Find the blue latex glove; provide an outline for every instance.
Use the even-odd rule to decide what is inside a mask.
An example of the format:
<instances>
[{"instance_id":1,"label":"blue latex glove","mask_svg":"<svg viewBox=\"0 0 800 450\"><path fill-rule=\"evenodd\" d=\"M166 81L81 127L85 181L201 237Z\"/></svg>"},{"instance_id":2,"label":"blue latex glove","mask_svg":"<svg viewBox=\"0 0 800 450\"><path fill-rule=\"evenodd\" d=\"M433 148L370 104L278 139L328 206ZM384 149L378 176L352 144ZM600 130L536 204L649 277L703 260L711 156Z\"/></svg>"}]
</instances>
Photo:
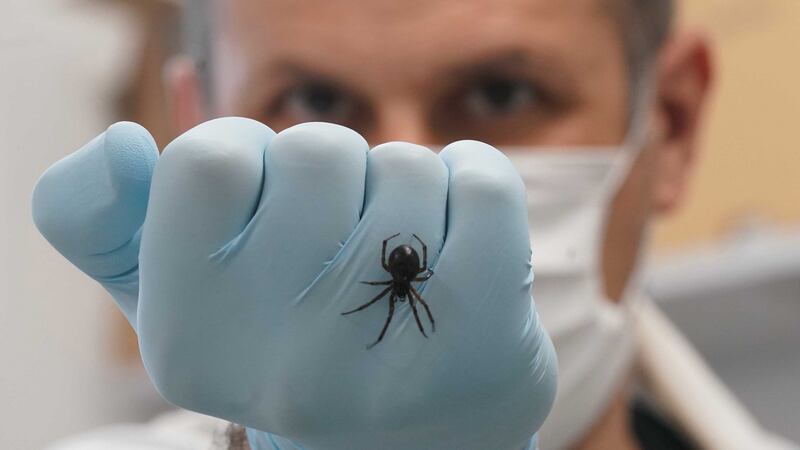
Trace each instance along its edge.
<instances>
[{"instance_id":1,"label":"blue latex glove","mask_svg":"<svg viewBox=\"0 0 800 450\"><path fill-rule=\"evenodd\" d=\"M33 193L33 218L38 229L53 246L78 268L99 282L109 291L132 326L136 329L137 301L139 290L139 254L141 229L146 213L152 173L158 157L155 141L145 129L131 122L121 122L114 125L80 149L51 166L40 178Z\"/></svg>"},{"instance_id":2,"label":"blue latex glove","mask_svg":"<svg viewBox=\"0 0 800 450\"><path fill-rule=\"evenodd\" d=\"M253 449L358 450L362 449L517 450L528 448L552 405L556 386L556 362L552 344L538 321L529 293L532 276L524 184L502 152L475 141L454 142L438 155L423 147L404 143L387 143L371 150L360 136L347 128L318 122L300 125L276 134L257 121L227 117L202 124L172 142L155 165L155 147L145 131L131 124L121 124L45 172L34 193L34 218L44 236L69 259L109 289L137 331L145 368L161 395L178 406L244 424ZM406 243L423 255L415 234L427 244L428 264L435 273L426 281L412 283L429 305L437 326L433 333L423 307L419 311L428 339L421 334L408 302L396 304L392 321L382 341L370 349L390 313L388 296L360 312L342 315L375 297L386 287L359 283L392 278L381 266L381 242L398 232L387 250ZM135 254L141 237L137 274Z\"/></svg>"}]
</instances>

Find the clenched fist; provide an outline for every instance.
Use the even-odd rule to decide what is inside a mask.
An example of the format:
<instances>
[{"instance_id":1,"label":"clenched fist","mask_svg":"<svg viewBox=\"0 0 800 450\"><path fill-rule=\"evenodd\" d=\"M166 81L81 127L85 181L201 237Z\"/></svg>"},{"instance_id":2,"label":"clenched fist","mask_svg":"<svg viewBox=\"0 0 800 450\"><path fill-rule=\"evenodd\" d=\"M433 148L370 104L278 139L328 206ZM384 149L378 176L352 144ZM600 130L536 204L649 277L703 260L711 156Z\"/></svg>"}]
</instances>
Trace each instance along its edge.
<instances>
[{"instance_id":1,"label":"clenched fist","mask_svg":"<svg viewBox=\"0 0 800 450\"><path fill-rule=\"evenodd\" d=\"M264 125L245 118L214 119L185 133L167 146L159 159L152 137L141 127L126 122L116 125L78 151L52 166L38 182L33 199L34 220L42 233L65 256L112 294L138 335L144 366L157 389L172 404L245 425L253 449L368 450L518 450L531 448L556 392L556 358L549 339L540 324L529 292L532 281L525 187L511 163L500 151L477 141L456 141L437 154L416 144L393 142L370 149L362 136L336 124L304 123L276 134ZM399 299L394 291L354 314L341 314L359 307L394 285L362 284L361 281L388 281L394 278L384 265L394 247L408 245L420 259L420 269L433 269L404 280L421 295L435 320L435 333L427 320L418 325L409 297ZM366 347L376 341L393 309L391 322L378 345ZM383 241L397 233L383 253ZM423 320L428 312L415 301ZM424 241L428 267L422 267Z\"/></svg>"}]
</instances>

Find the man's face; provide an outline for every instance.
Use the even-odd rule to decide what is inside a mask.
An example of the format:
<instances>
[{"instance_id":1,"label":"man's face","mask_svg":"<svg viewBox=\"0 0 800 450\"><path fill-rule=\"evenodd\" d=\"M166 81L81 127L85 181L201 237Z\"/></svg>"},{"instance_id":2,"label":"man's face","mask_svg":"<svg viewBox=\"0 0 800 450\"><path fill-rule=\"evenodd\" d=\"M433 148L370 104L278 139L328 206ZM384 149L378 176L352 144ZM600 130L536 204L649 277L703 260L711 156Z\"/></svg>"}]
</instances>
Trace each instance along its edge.
<instances>
[{"instance_id":1,"label":"man's face","mask_svg":"<svg viewBox=\"0 0 800 450\"><path fill-rule=\"evenodd\" d=\"M476 139L493 145L562 146L620 144L627 131L630 79L620 26L608 0L372 0L367 2L356 0L239 0L213 2L213 60L211 75L214 97L205 101L212 109L203 113L193 76L176 75L173 82L177 121L183 129L208 116L243 116L258 119L277 131L308 120L340 123L361 133L372 146L394 140L441 146L460 139ZM702 36L686 33L677 37L661 52L654 91L656 100L646 112L652 141L638 158L615 199L606 230L602 264L608 297L617 300L636 260L640 238L650 215L677 205L691 165L697 126L711 76L708 49Z\"/></svg>"},{"instance_id":2,"label":"man's face","mask_svg":"<svg viewBox=\"0 0 800 450\"><path fill-rule=\"evenodd\" d=\"M441 145L460 139L477 139L494 145L587 144L618 143L626 131L627 80L621 34L603 0L464 0L356 1L238 0L234 2L216 2L214 64L215 112L220 115L241 115L261 120L277 131L297 123L316 120L339 123L359 131L372 145L392 140Z\"/></svg>"}]
</instances>

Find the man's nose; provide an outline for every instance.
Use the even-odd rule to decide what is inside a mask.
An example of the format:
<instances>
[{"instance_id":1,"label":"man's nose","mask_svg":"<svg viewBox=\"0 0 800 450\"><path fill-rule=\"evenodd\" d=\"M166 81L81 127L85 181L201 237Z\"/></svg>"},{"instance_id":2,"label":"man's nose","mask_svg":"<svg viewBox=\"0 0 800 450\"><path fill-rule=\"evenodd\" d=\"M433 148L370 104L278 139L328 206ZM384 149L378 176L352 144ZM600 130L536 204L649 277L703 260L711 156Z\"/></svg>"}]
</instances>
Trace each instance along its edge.
<instances>
[{"instance_id":1,"label":"man's nose","mask_svg":"<svg viewBox=\"0 0 800 450\"><path fill-rule=\"evenodd\" d=\"M379 112L377 123L368 139L372 146L391 141L403 141L423 145L435 142L430 126L425 109L417 104L399 99L390 99Z\"/></svg>"}]
</instances>

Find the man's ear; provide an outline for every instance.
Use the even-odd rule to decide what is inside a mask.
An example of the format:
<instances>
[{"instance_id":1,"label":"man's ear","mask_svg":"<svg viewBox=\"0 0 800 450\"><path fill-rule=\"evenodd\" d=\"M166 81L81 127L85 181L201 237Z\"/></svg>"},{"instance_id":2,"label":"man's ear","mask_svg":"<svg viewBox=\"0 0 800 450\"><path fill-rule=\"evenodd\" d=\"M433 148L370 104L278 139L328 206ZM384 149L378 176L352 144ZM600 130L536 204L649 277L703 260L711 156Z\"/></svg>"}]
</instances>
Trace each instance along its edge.
<instances>
[{"instance_id":1,"label":"man's ear","mask_svg":"<svg viewBox=\"0 0 800 450\"><path fill-rule=\"evenodd\" d=\"M685 31L676 33L666 42L659 61L657 95L657 127L651 145L657 146L657 167L653 193L654 197L653 202L656 211L663 212L669 211L679 205L683 198L687 187L689 176L696 160L699 134L708 100L714 72L711 51L707 38L699 33Z\"/></svg>"},{"instance_id":2,"label":"man's ear","mask_svg":"<svg viewBox=\"0 0 800 450\"><path fill-rule=\"evenodd\" d=\"M200 79L195 62L191 57L180 55L172 58L166 66L165 73L166 90L170 106L173 122L178 127L177 134L181 134L208 119L207 99L205 99Z\"/></svg>"}]
</instances>

